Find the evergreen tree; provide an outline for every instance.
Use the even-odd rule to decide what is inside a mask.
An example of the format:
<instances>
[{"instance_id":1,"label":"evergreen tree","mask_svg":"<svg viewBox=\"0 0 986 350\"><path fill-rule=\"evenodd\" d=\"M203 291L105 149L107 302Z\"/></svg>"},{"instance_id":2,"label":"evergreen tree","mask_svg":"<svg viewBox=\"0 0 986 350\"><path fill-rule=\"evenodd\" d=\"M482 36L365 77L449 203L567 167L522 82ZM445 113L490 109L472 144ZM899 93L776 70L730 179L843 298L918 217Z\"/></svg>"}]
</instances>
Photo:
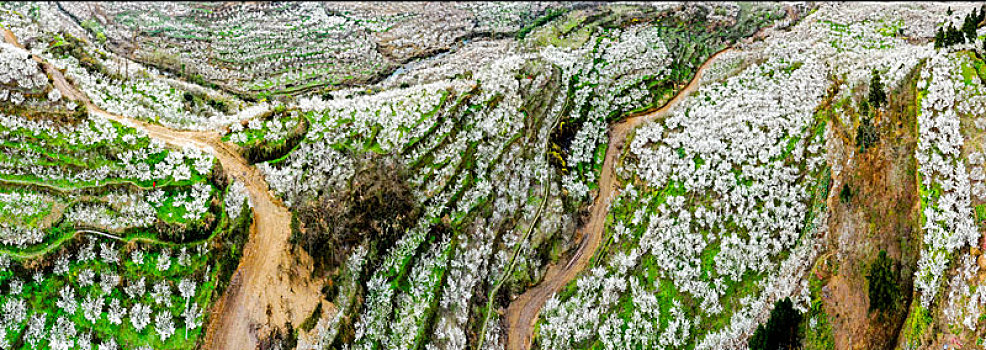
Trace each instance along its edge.
<instances>
[{"instance_id":1,"label":"evergreen tree","mask_svg":"<svg viewBox=\"0 0 986 350\"><path fill-rule=\"evenodd\" d=\"M869 275L866 277L868 281L868 291L870 302L869 311L890 311L894 310L900 295L900 288L897 282L896 269L894 268L895 262L887 256L887 251L881 250L876 260L870 267Z\"/></svg>"},{"instance_id":2,"label":"evergreen tree","mask_svg":"<svg viewBox=\"0 0 986 350\"><path fill-rule=\"evenodd\" d=\"M965 43L965 37L962 32L959 31L954 25L950 23L946 33L946 42L945 46L948 47L953 45Z\"/></svg>"},{"instance_id":3,"label":"evergreen tree","mask_svg":"<svg viewBox=\"0 0 986 350\"><path fill-rule=\"evenodd\" d=\"M959 35L956 35L958 32L952 24L949 24L947 30L945 30L945 45L946 47L954 45L959 43Z\"/></svg>"},{"instance_id":4,"label":"evergreen tree","mask_svg":"<svg viewBox=\"0 0 986 350\"><path fill-rule=\"evenodd\" d=\"M944 31L945 35L944 36L943 47L949 47L953 45L954 45L955 36L953 31L954 27L950 26L946 27Z\"/></svg>"},{"instance_id":5,"label":"evergreen tree","mask_svg":"<svg viewBox=\"0 0 986 350\"><path fill-rule=\"evenodd\" d=\"M944 47L945 34L942 28L940 27L939 27L936 33L934 40L934 48L937 49Z\"/></svg>"},{"instance_id":6,"label":"evergreen tree","mask_svg":"<svg viewBox=\"0 0 986 350\"><path fill-rule=\"evenodd\" d=\"M887 103L887 99L883 84L877 71L873 69L871 76L869 95L868 101L871 106L876 109Z\"/></svg>"},{"instance_id":7,"label":"evergreen tree","mask_svg":"<svg viewBox=\"0 0 986 350\"><path fill-rule=\"evenodd\" d=\"M966 39L970 42L974 42L977 37L976 28L977 26L976 19L979 16L974 12L971 14L966 16L963 23L962 27L962 31L965 35L965 39Z\"/></svg>"},{"instance_id":8,"label":"evergreen tree","mask_svg":"<svg viewBox=\"0 0 986 350\"><path fill-rule=\"evenodd\" d=\"M793 304L789 297L776 302L769 318L767 322L758 326L754 334L749 340L748 345L751 350L764 350L793 349L799 346L799 325L802 319L802 315L798 311L793 308Z\"/></svg>"},{"instance_id":9,"label":"evergreen tree","mask_svg":"<svg viewBox=\"0 0 986 350\"><path fill-rule=\"evenodd\" d=\"M865 153L867 149L871 148L880 140L875 126L872 124L872 116L866 115L863 116L857 129L856 142L860 153Z\"/></svg>"}]
</instances>

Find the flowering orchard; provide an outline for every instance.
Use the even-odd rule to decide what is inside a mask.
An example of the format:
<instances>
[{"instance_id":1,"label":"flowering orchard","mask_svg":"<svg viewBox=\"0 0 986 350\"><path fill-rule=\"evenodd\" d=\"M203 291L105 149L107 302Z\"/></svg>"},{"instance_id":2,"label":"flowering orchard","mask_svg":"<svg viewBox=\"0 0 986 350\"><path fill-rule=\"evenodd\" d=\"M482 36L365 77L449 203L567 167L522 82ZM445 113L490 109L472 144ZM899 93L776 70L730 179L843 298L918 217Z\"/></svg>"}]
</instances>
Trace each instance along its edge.
<instances>
[{"instance_id":1,"label":"flowering orchard","mask_svg":"<svg viewBox=\"0 0 986 350\"><path fill-rule=\"evenodd\" d=\"M986 292L986 224L986 111L983 8L971 4L607 3L17 3L0 3L0 319L0 349L192 349L197 348L498 349L528 346L540 349L732 349L793 342L805 348L881 345L892 340L912 348L981 343ZM778 340L778 316L801 321L784 329L799 330Z\"/></svg>"},{"instance_id":2,"label":"flowering orchard","mask_svg":"<svg viewBox=\"0 0 986 350\"><path fill-rule=\"evenodd\" d=\"M921 313L932 305L950 269L958 269L948 288L945 322L975 330L984 305L974 279L979 268L967 247L979 244L981 233L973 208L974 184L981 180L978 148L967 149L963 140L976 139L980 62L973 54L946 52L904 42L894 32L906 22L910 31L927 31L944 13L943 8L901 8L877 14L872 7L825 5L792 28L724 55L709 68L698 91L665 117L637 129L618 171L625 184L619 196L612 199L603 250L594 265L544 305L536 342L541 348L600 346L604 348L660 347L741 348L775 300L792 294L800 310L808 310L821 293L807 286L815 256L825 251L828 184L840 189L842 158L825 155L837 143L830 122L847 122L827 120L828 101L848 99L855 86L863 85L873 68L895 88L905 83L905 76L919 70L918 148L916 152L922 195L923 245L914 278L918 299L912 316L919 332L927 332ZM920 334L906 333L910 344L921 343Z\"/></svg>"}]
</instances>

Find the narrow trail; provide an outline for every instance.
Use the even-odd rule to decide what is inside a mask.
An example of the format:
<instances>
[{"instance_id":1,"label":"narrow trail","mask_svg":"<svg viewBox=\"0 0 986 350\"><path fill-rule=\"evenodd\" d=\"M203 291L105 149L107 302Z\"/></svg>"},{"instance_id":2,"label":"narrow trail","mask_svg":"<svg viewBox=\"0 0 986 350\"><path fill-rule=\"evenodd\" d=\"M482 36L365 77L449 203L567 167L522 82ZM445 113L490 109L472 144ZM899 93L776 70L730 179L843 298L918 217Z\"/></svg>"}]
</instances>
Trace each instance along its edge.
<instances>
[{"instance_id":1,"label":"narrow trail","mask_svg":"<svg viewBox=\"0 0 986 350\"><path fill-rule=\"evenodd\" d=\"M291 212L270 190L262 173L248 162L228 144L221 141L221 135L215 131L178 131L132 118L107 112L94 104L80 91L67 81L61 71L36 55L31 55L53 80L53 84L66 98L83 103L91 113L147 132L148 136L174 146L189 146L206 150L218 159L227 175L245 184L253 205L254 221L248 241L243 249L243 255L226 291L211 309L203 349L256 349L259 337L288 322L300 325L321 300L321 284L311 280L307 255L300 257L302 264L295 264L296 257L289 253L288 240L290 236ZM21 48L14 33L4 27L3 33L5 42Z\"/></svg>"},{"instance_id":2,"label":"narrow trail","mask_svg":"<svg viewBox=\"0 0 986 350\"><path fill-rule=\"evenodd\" d=\"M567 264L563 265L557 264L550 266L543 281L537 286L528 290L509 304L506 313L508 326L507 343L507 350L525 350L531 347L533 327L545 302L577 276L587 265L602 241L610 202L619 192L618 184L614 177L614 166L623 149L626 137L629 132L644 123L665 115L678 103L697 89L702 73L715 58L731 48L726 48L710 56L699 68L689 83L659 109L649 113L630 117L611 125L609 133L609 142L599 180L599 192L591 206L589 218L585 225L578 230L581 240L579 247Z\"/></svg>"}]
</instances>

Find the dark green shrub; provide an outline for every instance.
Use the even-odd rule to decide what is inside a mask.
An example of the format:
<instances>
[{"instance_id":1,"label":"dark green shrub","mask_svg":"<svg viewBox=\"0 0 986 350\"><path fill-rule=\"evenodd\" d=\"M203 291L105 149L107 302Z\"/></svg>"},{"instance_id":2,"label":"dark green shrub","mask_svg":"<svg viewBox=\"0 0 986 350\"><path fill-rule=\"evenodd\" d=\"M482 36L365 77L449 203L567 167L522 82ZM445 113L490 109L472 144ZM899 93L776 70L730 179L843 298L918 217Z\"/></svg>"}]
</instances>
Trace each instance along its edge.
<instances>
[{"instance_id":1,"label":"dark green shrub","mask_svg":"<svg viewBox=\"0 0 986 350\"><path fill-rule=\"evenodd\" d=\"M799 325L802 319L802 315L798 311L793 308L793 304L789 297L776 302L770 316L769 320L764 324L759 325L754 334L749 341L749 346L751 350L762 350L795 349L799 344Z\"/></svg>"},{"instance_id":2,"label":"dark green shrub","mask_svg":"<svg viewBox=\"0 0 986 350\"><path fill-rule=\"evenodd\" d=\"M895 309L900 296L900 288L897 279L897 275L895 266L896 262L889 258L886 251L881 250L875 262L871 265L868 277L868 290L870 302L869 311L892 311Z\"/></svg>"},{"instance_id":3,"label":"dark green shrub","mask_svg":"<svg viewBox=\"0 0 986 350\"><path fill-rule=\"evenodd\" d=\"M857 129L856 142L860 153L865 153L867 149L873 147L879 140L879 136L875 126L872 123L872 118L869 116L864 116L860 122L859 126Z\"/></svg>"},{"instance_id":4,"label":"dark green shrub","mask_svg":"<svg viewBox=\"0 0 986 350\"><path fill-rule=\"evenodd\" d=\"M211 247L214 254L210 259L210 265L214 266L218 266L219 272L217 280L216 295L221 295L232 281L235 272L242 257L244 248L250 233L250 228L253 222L253 213L251 208L245 203L241 206L240 213L236 219L228 223L226 231L215 241Z\"/></svg>"},{"instance_id":5,"label":"dark green shrub","mask_svg":"<svg viewBox=\"0 0 986 350\"><path fill-rule=\"evenodd\" d=\"M260 340L257 347L261 350L290 349L296 349L298 341L298 336L297 332L289 320L285 323L284 330L276 328L270 332L268 336Z\"/></svg>"},{"instance_id":6,"label":"dark green shrub","mask_svg":"<svg viewBox=\"0 0 986 350\"><path fill-rule=\"evenodd\" d=\"M872 72L870 85L869 90L868 103L875 109L879 109L883 105L887 104L887 98L886 94L884 90L884 86L877 71L873 70Z\"/></svg>"},{"instance_id":7,"label":"dark green shrub","mask_svg":"<svg viewBox=\"0 0 986 350\"><path fill-rule=\"evenodd\" d=\"M566 174L570 170L569 165L565 160L568 156L571 150L572 143L583 124L581 120L566 119L559 122L557 127L552 132L550 136L549 155L549 163L557 168L561 170L562 174Z\"/></svg>"},{"instance_id":8,"label":"dark green shrub","mask_svg":"<svg viewBox=\"0 0 986 350\"><path fill-rule=\"evenodd\" d=\"M307 331L311 331L315 326L318 321L321 318L323 310L321 301L316 306L311 315L301 324L300 329Z\"/></svg>"},{"instance_id":9,"label":"dark green shrub","mask_svg":"<svg viewBox=\"0 0 986 350\"><path fill-rule=\"evenodd\" d=\"M851 189L848 184L844 184L840 192L839 197L840 195L840 200L844 203L848 203L851 201L852 197L852 193Z\"/></svg>"}]
</instances>

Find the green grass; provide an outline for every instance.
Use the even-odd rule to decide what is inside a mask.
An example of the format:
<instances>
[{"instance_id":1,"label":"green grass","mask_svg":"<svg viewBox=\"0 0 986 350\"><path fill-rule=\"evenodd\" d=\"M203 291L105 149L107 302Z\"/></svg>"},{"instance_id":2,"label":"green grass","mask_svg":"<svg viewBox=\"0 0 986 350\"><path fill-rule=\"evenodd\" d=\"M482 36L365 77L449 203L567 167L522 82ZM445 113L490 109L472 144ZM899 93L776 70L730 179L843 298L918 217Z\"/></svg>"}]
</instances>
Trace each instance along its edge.
<instances>
[{"instance_id":1,"label":"green grass","mask_svg":"<svg viewBox=\"0 0 986 350\"><path fill-rule=\"evenodd\" d=\"M524 39L530 32L536 28L541 26L557 18L564 14L568 10L562 9L549 9L546 14L543 15L534 20L532 23L526 26L517 32L516 37L519 39Z\"/></svg>"},{"instance_id":2,"label":"green grass","mask_svg":"<svg viewBox=\"0 0 986 350\"><path fill-rule=\"evenodd\" d=\"M804 321L801 326L801 331L804 335L803 340L804 350L829 350L834 349L834 338L833 329L829 315L824 311L822 288L826 283L819 279L809 271L809 288L811 299L808 312L804 314ZM811 320L814 320L814 327L812 327Z\"/></svg>"},{"instance_id":3,"label":"green grass","mask_svg":"<svg viewBox=\"0 0 986 350\"><path fill-rule=\"evenodd\" d=\"M973 78L978 78L981 82L986 80L986 63L979 59L973 51L964 51L956 54L960 59L959 61L964 84L970 86L974 85Z\"/></svg>"},{"instance_id":4,"label":"green grass","mask_svg":"<svg viewBox=\"0 0 986 350\"><path fill-rule=\"evenodd\" d=\"M47 230L44 240L38 244L23 248L4 246L0 246L0 253L5 254L16 260L22 260L42 256L59 247L75 236L75 229L71 224L63 223Z\"/></svg>"},{"instance_id":5,"label":"green grass","mask_svg":"<svg viewBox=\"0 0 986 350\"><path fill-rule=\"evenodd\" d=\"M921 340L925 333L929 331L934 321L928 309L924 308L919 302L912 303L902 331L901 340L902 346L916 346L921 344Z\"/></svg>"}]
</instances>

